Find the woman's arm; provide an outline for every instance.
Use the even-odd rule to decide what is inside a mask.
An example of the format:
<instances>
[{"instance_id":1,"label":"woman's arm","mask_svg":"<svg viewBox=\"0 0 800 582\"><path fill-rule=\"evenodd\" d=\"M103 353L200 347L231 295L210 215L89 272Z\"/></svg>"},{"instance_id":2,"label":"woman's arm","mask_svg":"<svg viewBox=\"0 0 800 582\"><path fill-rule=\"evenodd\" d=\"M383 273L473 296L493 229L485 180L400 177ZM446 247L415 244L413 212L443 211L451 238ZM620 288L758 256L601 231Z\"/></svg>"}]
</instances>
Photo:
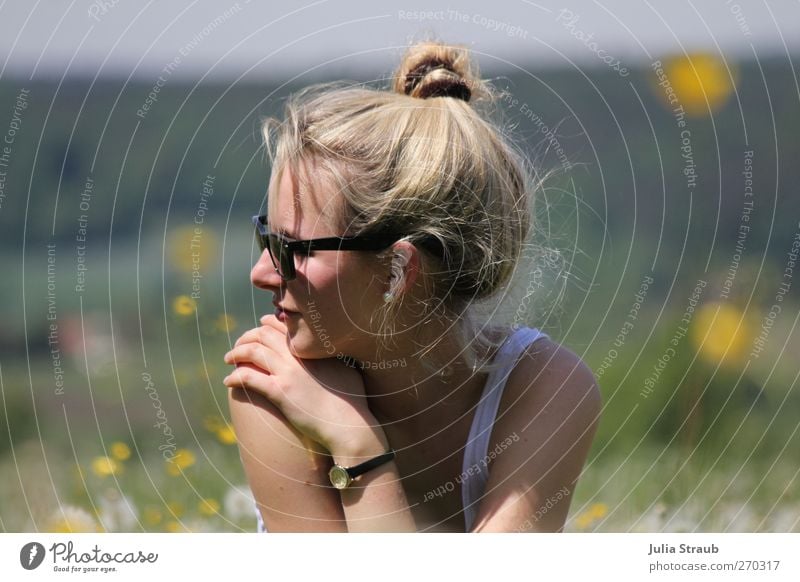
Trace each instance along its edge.
<instances>
[{"instance_id":1,"label":"woman's arm","mask_svg":"<svg viewBox=\"0 0 800 582\"><path fill-rule=\"evenodd\" d=\"M306 438L289 423L278 409L266 398L250 390L235 388L230 391L229 404L245 471L268 532L351 532L416 531L415 524L394 462L387 463L360 476L346 489L340 492L331 486L327 472L332 465L331 456L320 446ZM347 449L332 453L333 459L342 466L349 467L385 452L389 446L381 431L367 442L355 442Z\"/></svg>"},{"instance_id":2,"label":"woman's arm","mask_svg":"<svg viewBox=\"0 0 800 582\"><path fill-rule=\"evenodd\" d=\"M337 359L303 360L294 357L288 346L285 326L273 316L264 316L261 327L245 332L223 359L237 368L222 382L231 389L230 404L245 470L268 530L319 531L318 527L338 527L336 531L416 531L394 461L358 477L342 494L331 486L327 473L333 459L342 466L350 467L386 452L389 444L382 428L369 410L364 394L363 380L358 372L345 366ZM314 448L317 454L309 454L307 448Z\"/></svg>"},{"instance_id":3,"label":"woman's arm","mask_svg":"<svg viewBox=\"0 0 800 582\"><path fill-rule=\"evenodd\" d=\"M596 429L601 409L600 393L591 370L571 351L549 340L538 340L527 350L510 375L503 396L489 447L495 454L489 466L490 473L484 496L480 503L473 530L483 532L554 532L563 530L575 486L588 454Z\"/></svg>"},{"instance_id":4,"label":"woman's arm","mask_svg":"<svg viewBox=\"0 0 800 582\"><path fill-rule=\"evenodd\" d=\"M395 462L391 461L371 470L355 479L351 485L340 492L343 509L349 532L416 532L416 526L400 478L399 472ZM386 452L390 446L379 426L375 437L366 439L345 450L331 451L337 464L348 467L358 464Z\"/></svg>"},{"instance_id":5,"label":"woman's arm","mask_svg":"<svg viewBox=\"0 0 800 582\"><path fill-rule=\"evenodd\" d=\"M265 397L250 390L232 388L229 392L229 405L242 460L247 478L268 531L273 532L337 532L348 531L338 491L331 487L327 474L331 460L317 444L304 437L288 422L280 411Z\"/></svg>"},{"instance_id":6,"label":"woman's arm","mask_svg":"<svg viewBox=\"0 0 800 582\"><path fill-rule=\"evenodd\" d=\"M231 390L231 409L246 473L269 531L417 531L394 461L359 476L349 488L339 492L330 486L327 474L332 458L346 468L385 452L390 443L366 404L360 376L337 361L321 360L299 361L287 351L284 330L267 315L264 327L244 334L224 359L238 367L224 382ZM500 442L508 442L491 462L489 482L472 531L557 531L563 528L575 484L584 463L593 438L600 409L599 392L592 373L574 353L548 340L539 340L524 354L509 378L492 435L491 450L496 450Z\"/></svg>"}]
</instances>

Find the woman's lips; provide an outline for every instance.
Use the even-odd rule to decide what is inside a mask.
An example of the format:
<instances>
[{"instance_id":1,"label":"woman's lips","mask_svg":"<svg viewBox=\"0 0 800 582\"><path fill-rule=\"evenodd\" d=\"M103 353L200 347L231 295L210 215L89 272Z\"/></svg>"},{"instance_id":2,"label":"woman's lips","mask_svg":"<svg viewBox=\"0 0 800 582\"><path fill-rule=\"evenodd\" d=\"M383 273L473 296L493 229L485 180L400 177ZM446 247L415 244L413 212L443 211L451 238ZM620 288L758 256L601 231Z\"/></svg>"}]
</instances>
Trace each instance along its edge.
<instances>
[{"instance_id":1,"label":"woman's lips","mask_svg":"<svg viewBox=\"0 0 800 582\"><path fill-rule=\"evenodd\" d=\"M285 310L276 304L275 315L279 321L286 321L289 317L301 315L297 312Z\"/></svg>"},{"instance_id":2,"label":"woman's lips","mask_svg":"<svg viewBox=\"0 0 800 582\"><path fill-rule=\"evenodd\" d=\"M288 309L275 302L273 302L274 307L275 306L276 310L280 310L289 314L295 314L299 312L289 309Z\"/></svg>"}]
</instances>

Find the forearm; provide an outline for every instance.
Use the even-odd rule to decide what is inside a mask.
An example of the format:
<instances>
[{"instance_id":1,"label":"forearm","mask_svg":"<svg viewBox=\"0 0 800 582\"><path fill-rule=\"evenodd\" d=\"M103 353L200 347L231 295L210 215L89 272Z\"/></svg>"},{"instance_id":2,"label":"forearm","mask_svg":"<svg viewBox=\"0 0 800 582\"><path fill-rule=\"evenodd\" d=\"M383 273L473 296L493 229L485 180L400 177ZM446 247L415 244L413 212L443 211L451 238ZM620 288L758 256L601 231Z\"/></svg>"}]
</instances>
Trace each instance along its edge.
<instances>
[{"instance_id":1,"label":"forearm","mask_svg":"<svg viewBox=\"0 0 800 582\"><path fill-rule=\"evenodd\" d=\"M330 463L327 450L307 439L293 427L277 408L261 395L241 389L232 389L229 398L231 417L235 428L241 458L247 478L268 530L274 532L347 532L339 493L330 487L327 474Z\"/></svg>"},{"instance_id":2,"label":"forearm","mask_svg":"<svg viewBox=\"0 0 800 582\"><path fill-rule=\"evenodd\" d=\"M371 470L355 479L347 488L340 491L342 506L349 532L416 532L416 525L409 506L396 463L392 461ZM342 466L351 466L386 451L389 447L385 437L376 435L375 439L347 452L334 453L334 461Z\"/></svg>"}]
</instances>

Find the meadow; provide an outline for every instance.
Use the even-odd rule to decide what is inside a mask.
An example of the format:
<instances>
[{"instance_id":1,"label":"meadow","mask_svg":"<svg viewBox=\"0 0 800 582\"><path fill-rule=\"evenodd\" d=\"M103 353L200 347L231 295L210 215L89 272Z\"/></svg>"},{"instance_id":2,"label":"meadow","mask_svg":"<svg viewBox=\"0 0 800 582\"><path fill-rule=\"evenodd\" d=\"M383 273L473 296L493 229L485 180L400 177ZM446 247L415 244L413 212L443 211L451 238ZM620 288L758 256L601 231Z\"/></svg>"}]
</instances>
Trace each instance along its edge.
<instances>
[{"instance_id":1,"label":"meadow","mask_svg":"<svg viewBox=\"0 0 800 582\"><path fill-rule=\"evenodd\" d=\"M596 373L603 397L602 421L587 466L572 499L566 531L800 531L800 471L797 260L800 243L796 198L800 177L796 79L790 61L775 58L735 63L735 75L711 55L664 57L658 72L642 66L623 80L613 70L551 70L532 75L513 72L494 77L503 92L504 126L536 166L552 177L537 191L535 236L510 293L485 312L487 319L538 326L582 357ZM286 93L316 79L226 84L169 82L144 117L136 115L153 84L112 79L72 79L64 83L6 78L0 84L0 114L17 115L13 152L6 154L0 235L0 463L0 531L255 531L255 515L229 420L222 357L237 337L271 309L271 298L250 288L247 273L255 258L250 217L262 211L268 174L258 130L261 119L278 113Z\"/></svg>"}]
</instances>

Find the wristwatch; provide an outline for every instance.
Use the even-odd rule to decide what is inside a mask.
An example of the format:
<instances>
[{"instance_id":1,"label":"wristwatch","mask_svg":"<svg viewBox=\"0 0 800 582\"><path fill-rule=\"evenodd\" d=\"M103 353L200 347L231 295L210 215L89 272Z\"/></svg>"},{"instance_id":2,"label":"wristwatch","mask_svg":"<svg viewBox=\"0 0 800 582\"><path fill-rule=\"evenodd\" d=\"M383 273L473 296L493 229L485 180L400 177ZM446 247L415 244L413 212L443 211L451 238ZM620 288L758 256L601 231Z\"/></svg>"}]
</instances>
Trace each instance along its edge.
<instances>
[{"instance_id":1,"label":"wristwatch","mask_svg":"<svg viewBox=\"0 0 800 582\"><path fill-rule=\"evenodd\" d=\"M334 488L342 490L348 487L355 478L374 468L391 461L395 458L395 451L390 448L387 452L379 456L352 467L346 468L335 463L329 472L329 478Z\"/></svg>"}]
</instances>

